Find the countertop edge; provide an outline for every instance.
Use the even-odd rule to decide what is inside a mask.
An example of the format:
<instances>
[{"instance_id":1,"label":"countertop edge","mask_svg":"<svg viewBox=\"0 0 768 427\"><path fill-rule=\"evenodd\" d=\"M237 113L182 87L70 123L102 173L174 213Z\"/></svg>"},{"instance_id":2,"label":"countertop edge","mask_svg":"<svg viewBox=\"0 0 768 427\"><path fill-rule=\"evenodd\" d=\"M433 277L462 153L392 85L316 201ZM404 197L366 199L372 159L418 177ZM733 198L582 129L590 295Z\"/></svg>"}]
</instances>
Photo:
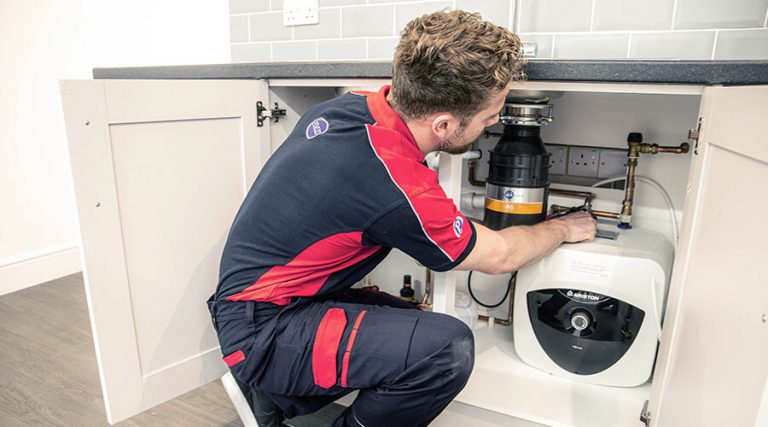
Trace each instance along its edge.
<instances>
[{"instance_id":1,"label":"countertop edge","mask_svg":"<svg viewBox=\"0 0 768 427\"><path fill-rule=\"evenodd\" d=\"M528 63L525 70L529 81L613 82L724 85L745 85L768 84L768 60L764 61L580 61L558 60L535 60ZM293 62L289 63L239 63L135 67L93 68L93 79L283 79L320 78L324 79L357 78L391 78L392 63L388 62Z\"/></svg>"}]
</instances>

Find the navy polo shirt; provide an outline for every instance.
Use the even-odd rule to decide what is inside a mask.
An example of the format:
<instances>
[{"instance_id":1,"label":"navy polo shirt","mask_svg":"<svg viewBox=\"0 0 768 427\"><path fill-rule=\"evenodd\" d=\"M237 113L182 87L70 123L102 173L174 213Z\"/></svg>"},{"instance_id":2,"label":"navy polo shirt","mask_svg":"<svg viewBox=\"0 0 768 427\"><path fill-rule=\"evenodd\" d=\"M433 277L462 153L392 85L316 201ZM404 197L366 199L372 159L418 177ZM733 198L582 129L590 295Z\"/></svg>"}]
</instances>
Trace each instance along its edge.
<instances>
[{"instance_id":1,"label":"navy polo shirt","mask_svg":"<svg viewBox=\"0 0 768 427\"><path fill-rule=\"evenodd\" d=\"M317 296L346 289L360 280L385 258L392 248L398 248L425 266L437 271L447 271L461 263L475 246L475 228L458 210L439 185L437 174L423 164L424 158L408 128L386 101L389 85L376 92L352 92L313 107L303 116L287 139L269 159L250 190L235 218L222 255L216 299L233 301L252 300L285 305L297 297Z\"/></svg>"}]
</instances>

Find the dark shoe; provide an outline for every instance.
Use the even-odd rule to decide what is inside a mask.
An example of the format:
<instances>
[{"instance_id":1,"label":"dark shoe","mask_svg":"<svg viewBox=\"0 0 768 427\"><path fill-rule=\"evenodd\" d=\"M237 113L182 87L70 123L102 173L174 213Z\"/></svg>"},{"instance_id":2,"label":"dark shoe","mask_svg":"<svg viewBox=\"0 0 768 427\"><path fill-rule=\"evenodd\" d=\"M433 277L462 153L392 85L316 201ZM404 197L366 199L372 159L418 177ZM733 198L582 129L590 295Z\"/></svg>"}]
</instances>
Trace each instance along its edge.
<instances>
[{"instance_id":1,"label":"dark shoe","mask_svg":"<svg viewBox=\"0 0 768 427\"><path fill-rule=\"evenodd\" d=\"M282 422L285 418L280 410L268 396L260 391L246 384L235 378L238 385L249 404L259 427L278 427L287 426Z\"/></svg>"}]
</instances>

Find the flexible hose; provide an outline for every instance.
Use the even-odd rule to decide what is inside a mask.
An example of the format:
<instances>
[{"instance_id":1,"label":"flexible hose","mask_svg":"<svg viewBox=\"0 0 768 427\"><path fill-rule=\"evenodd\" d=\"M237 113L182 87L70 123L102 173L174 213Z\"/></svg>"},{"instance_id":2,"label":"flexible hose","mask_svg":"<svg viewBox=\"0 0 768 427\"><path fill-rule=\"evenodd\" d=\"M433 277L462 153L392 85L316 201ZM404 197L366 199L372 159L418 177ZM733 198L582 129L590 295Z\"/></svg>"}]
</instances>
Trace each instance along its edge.
<instances>
[{"instance_id":1,"label":"flexible hose","mask_svg":"<svg viewBox=\"0 0 768 427\"><path fill-rule=\"evenodd\" d=\"M640 182L644 182L657 190L664 200L667 205L672 223L673 242L677 242L678 238L679 230L676 216L673 203L670 197L663 187L655 181L646 177L636 175L635 179ZM609 183L626 180L626 176L616 176L618 177L609 178L598 182L592 185L592 187L598 187Z\"/></svg>"},{"instance_id":2,"label":"flexible hose","mask_svg":"<svg viewBox=\"0 0 768 427\"><path fill-rule=\"evenodd\" d=\"M467 283L467 287L471 298L479 305L486 308L495 308L500 306L506 299L511 290L512 282L517 275L517 271L513 272L507 284L507 288L503 295L501 300L495 304L486 304L482 302L477 299L472 291L471 284L471 279L473 271L470 271L468 276Z\"/></svg>"}]
</instances>

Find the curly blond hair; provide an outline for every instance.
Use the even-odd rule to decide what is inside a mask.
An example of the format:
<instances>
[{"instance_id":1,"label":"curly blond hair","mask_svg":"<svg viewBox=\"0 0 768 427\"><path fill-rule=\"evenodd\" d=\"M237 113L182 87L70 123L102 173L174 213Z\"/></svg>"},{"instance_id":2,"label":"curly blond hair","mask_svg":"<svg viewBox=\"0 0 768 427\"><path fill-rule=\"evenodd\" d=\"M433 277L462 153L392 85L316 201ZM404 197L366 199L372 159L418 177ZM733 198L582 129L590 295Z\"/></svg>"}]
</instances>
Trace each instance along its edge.
<instances>
[{"instance_id":1,"label":"curly blond hair","mask_svg":"<svg viewBox=\"0 0 768 427\"><path fill-rule=\"evenodd\" d=\"M413 119L420 119L436 112L448 112L465 119L483 108L494 92L503 89L510 82L524 79L521 40L508 30L483 20L479 14L455 10L431 13L410 21L403 31L395 53L393 64L392 89L393 107L401 114Z\"/></svg>"}]
</instances>

